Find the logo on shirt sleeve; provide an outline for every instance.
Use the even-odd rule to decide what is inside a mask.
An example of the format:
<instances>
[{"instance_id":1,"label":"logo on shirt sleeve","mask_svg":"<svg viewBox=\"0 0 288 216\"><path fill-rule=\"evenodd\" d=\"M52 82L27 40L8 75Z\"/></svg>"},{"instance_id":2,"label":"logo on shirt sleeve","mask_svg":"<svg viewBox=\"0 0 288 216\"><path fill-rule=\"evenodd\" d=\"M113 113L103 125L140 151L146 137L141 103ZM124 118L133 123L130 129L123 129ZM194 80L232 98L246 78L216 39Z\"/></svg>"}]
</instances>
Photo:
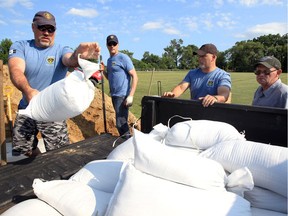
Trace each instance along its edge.
<instances>
[{"instance_id":1,"label":"logo on shirt sleeve","mask_svg":"<svg viewBox=\"0 0 288 216\"><path fill-rule=\"evenodd\" d=\"M16 49L12 49L10 50L9 51L9 55L13 55L12 54L16 53Z\"/></svg>"}]
</instances>

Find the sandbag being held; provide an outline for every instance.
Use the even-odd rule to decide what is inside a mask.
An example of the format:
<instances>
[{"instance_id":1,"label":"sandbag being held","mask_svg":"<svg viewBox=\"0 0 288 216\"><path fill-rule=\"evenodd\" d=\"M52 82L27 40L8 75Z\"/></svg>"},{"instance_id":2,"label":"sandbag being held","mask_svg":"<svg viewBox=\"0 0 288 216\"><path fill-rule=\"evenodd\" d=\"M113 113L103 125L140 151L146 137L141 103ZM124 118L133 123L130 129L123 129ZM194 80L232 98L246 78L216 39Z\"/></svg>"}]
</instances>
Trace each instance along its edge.
<instances>
[{"instance_id":1,"label":"sandbag being held","mask_svg":"<svg viewBox=\"0 0 288 216\"><path fill-rule=\"evenodd\" d=\"M89 79L94 72L100 69L100 65L80 58L80 54L78 57L78 62L82 69L83 69L83 73L77 70L73 71L70 75L63 79L59 81L54 83L33 97L26 109L19 110L19 114L25 115L35 120L42 121L62 121L76 116L80 114L86 110L90 105L94 98L95 87L94 86Z\"/></svg>"}]
</instances>

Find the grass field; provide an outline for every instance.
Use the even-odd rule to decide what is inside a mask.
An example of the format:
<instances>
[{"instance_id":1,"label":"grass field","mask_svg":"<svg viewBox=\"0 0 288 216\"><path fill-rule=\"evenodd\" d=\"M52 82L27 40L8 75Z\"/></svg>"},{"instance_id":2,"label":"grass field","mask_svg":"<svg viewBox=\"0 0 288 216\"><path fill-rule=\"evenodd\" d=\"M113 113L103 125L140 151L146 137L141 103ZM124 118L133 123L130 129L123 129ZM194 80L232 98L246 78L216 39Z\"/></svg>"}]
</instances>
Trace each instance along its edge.
<instances>
[{"instance_id":1,"label":"grass field","mask_svg":"<svg viewBox=\"0 0 288 216\"><path fill-rule=\"evenodd\" d=\"M154 72L152 77L152 72L138 72L139 81L136 92L134 96L134 100L133 105L129 110L137 117L141 117L141 101L143 96L152 95L157 95L170 90L182 80L188 71L183 71L172 72L168 71L160 71ZM251 105L253 97L255 91L259 85L256 80L254 73L250 72L244 72L242 73L231 73L232 83L232 103L236 104ZM190 93L188 90L179 98L186 99L190 99ZM109 91L108 81L106 79L104 82L105 93L108 95ZM281 75L282 82L287 84L287 73Z\"/></svg>"}]
</instances>

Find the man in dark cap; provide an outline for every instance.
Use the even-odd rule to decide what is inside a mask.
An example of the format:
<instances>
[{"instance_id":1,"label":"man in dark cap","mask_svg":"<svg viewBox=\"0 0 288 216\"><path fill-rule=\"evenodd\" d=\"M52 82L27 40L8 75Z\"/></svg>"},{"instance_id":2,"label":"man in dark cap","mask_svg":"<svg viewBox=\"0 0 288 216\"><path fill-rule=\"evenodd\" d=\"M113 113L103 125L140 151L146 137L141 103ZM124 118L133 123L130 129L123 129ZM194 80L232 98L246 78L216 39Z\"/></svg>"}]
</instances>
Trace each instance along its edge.
<instances>
[{"instance_id":1,"label":"man in dark cap","mask_svg":"<svg viewBox=\"0 0 288 216\"><path fill-rule=\"evenodd\" d=\"M34 34L34 39L17 41L10 47L8 60L8 64L11 80L15 86L22 92L23 96L19 104L18 109L25 109L32 98L34 96L53 83L65 78L67 72L69 67L78 67L78 62L77 55L81 53L81 58L97 58L100 53L100 48L97 42L85 43L81 43L75 51L67 46L62 46L54 43L56 32L56 23L55 18L49 11L39 11L34 16L32 24L32 30ZM24 154L28 156L35 156L40 153L37 147L38 142L37 135L39 131L42 136L46 150L49 151L60 147L69 143L66 121L60 122L44 122L36 121L23 115L17 115L16 118L13 131L12 145L13 145L12 155L17 155Z\"/></svg>"},{"instance_id":2,"label":"man in dark cap","mask_svg":"<svg viewBox=\"0 0 288 216\"><path fill-rule=\"evenodd\" d=\"M218 51L214 44L204 44L195 52L193 54L198 56L199 68L190 70L183 80L174 88L169 92L165 92L162 97L178 97L182 94L189 88L190 88L191 99L197 100L201 100L204 107L212 105L216 102L227 102L230 94L231 88L231 81L230 74L216 66L217 55Z\"/></svg>"},{"instance_id":3,"label":"man in dark cap","mask_svg":"<svg viewBox=\"0 0 288 216\"><path fill-rule=\"evenodd\" d=\"M116 126L120 135L124 138L128 138L130 136L128 122L129 107L132 106L134 93L135 93L138 81L138 77L132 61L129 56L123 53L119 52L119 44L118 39L116 35L108 35L106 41L106 45L109 52L110 56L107 61L107 71L103 73L109 82L110 92L112 99L113 106L116 114Z\"/></svg>"},{"instance_id":4,"label":"man in dark cap","mask_svg":"<svg viewBox=\"0 0 288 216\"><path fill-rule=\"evenodd\" d=\"M255 72L257 82L260 84L254 95L254 99L253 100L252 105L259 106L273 107L284 108L288 109L287 99L288 95L288 86L282 83L280 77L281 72L282 74L281 64L279 60L273 56L265 56L257 61L255 65Z\"/></svg>"}]
</instances>

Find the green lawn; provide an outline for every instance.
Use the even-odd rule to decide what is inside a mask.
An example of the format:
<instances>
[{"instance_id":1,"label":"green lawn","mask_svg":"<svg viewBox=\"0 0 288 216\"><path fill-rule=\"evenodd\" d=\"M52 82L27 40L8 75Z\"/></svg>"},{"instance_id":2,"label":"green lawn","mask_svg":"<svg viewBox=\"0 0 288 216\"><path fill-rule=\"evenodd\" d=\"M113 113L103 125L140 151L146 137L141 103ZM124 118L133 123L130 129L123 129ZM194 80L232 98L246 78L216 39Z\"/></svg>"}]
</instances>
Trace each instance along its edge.
<instances>
[{"instance_id":1,"label":"green lawn","mask_svg":"<svg viewBox=\"0 0 288 216\"><path fill-rule=\"evenodd\" d=\"M152 95L157 95L166 91L169 91L182 80L188 71L183 71L172 72L168 71L158 71L153 73L151 72L138 72L139 81L136 92L134 96L134 100L133 105L129 110L137 117L141 117L141 100L143 96ZM254 73L242 72L244 73L231 73L232 83L232 103L239 104L250 105L255 91L258 86ZM189 99L190 94L188 90L179 98L185 99ZM105 80L104 85L106 94L110 93L109 92L108 82L109 81ZM282 82L287 84L287 73L281 75Z\"/></svg>"}]
</instances>

